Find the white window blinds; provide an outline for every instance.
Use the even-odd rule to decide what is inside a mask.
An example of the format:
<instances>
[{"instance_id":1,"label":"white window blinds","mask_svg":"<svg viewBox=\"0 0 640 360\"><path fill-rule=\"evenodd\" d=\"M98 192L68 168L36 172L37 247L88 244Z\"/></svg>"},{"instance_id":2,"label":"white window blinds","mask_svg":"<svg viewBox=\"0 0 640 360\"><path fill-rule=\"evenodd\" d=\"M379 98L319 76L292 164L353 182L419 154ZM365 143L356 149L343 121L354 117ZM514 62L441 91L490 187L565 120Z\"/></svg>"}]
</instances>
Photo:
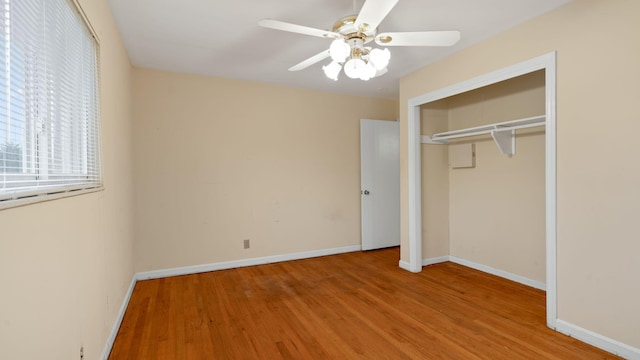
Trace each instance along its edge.
<instances>
[{"instance_id":1,"label":"white window blinds","mask_svg":"<svg viewBox=\"0 0 640 360\"><path fill-rule=\"evenodd\" d=\"M66 0L0 0L0 201L35 195L67 191L101 186L98 87L98 69L97 44L74 5Z\"/></svg>"}]
</instances>

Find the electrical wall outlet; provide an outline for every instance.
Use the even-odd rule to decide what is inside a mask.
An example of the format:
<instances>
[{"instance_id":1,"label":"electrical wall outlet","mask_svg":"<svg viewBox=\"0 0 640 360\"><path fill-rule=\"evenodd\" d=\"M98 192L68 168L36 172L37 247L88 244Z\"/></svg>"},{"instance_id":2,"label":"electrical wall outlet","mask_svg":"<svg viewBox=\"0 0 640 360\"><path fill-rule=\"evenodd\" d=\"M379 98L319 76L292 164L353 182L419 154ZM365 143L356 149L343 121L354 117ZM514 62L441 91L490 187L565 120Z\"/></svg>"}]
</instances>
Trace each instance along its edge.
<instances>
[{"instance_id":1,"label":"electrical wall outlet","mask_svg":"<svg viewBox=\"0 0 640 360\"><path fill-rule=\"evenodd\" d=\"M84 348L85 347L81 346L80 351L80 360L83 360L84 358Z\"/></svg>"},{"instance_id":2,"label":"electrical wall outlet","mask_svg":"<svg viewBox=\"0 0 640 360\"><path fill-rule=\"evenodd\" d=\"M249 249L250 247L250 239L245 239L244 242L244 249Z\"/></svg>"}]
</instances>

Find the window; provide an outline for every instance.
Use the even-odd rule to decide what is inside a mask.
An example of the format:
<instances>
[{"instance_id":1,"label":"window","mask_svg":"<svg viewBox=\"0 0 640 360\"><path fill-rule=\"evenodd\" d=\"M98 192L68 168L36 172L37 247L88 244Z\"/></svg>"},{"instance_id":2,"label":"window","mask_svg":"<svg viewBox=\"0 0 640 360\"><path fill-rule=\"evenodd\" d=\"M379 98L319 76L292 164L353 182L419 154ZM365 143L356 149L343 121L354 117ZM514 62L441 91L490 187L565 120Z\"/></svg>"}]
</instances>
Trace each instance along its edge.
<instances>
[{"instance_id":1,"label":"window","mask_svg":"<svg viewBox=\"0 0 640 360\"><path fill-rule=\"evenodd\" d=\"M98 84L98 45L75 5L68 0L0 0L0 202L15 199L82 189L102 187L100 158Z\"/></svg>"}]
</instances>

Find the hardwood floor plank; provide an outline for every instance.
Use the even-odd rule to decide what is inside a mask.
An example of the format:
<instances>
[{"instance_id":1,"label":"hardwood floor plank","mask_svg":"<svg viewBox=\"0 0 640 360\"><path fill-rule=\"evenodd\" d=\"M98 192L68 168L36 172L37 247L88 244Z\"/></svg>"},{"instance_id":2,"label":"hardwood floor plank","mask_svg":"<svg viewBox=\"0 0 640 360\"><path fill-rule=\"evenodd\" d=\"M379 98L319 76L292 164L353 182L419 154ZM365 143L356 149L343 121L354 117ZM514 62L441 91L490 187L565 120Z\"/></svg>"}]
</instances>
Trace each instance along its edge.
<instances>
[{"instance_id":1,"label":"hardwood floor plank","mask_svg":"<svg viewBox=\"0 0 640 360\"><path fill-rule=\"evenodd\" d=\"M413 274L398 268L398 248L362 252L137 282L109 359L319 359L615 359L613 355L548 329L545 324L545 292L452 263L445 263L428 266L421 273Z\"/></svg>"}]
</instances>

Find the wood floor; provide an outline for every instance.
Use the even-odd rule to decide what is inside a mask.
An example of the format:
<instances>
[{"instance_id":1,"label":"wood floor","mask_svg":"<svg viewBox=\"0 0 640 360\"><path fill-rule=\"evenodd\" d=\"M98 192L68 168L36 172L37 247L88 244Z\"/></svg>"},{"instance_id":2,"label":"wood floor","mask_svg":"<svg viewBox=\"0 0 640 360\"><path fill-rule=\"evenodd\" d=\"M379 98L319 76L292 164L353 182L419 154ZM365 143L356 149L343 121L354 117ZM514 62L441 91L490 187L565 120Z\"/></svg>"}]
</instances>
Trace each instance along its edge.
<instances>
[{"instance_id":1,"label":"wood floor","mask_svg":"<svg viewBox=\"0 0 640 360\"><path fill-rule=\"evenodd\" d=\"M545 294L541 291L451 263L428 266L418 275L398 269L398 248L373 251L353 253L162 279L142 281L137 283L109 359L435 359L611 359L615 356L548 329L545 325Z\"/></svg>"}]
</instances>

